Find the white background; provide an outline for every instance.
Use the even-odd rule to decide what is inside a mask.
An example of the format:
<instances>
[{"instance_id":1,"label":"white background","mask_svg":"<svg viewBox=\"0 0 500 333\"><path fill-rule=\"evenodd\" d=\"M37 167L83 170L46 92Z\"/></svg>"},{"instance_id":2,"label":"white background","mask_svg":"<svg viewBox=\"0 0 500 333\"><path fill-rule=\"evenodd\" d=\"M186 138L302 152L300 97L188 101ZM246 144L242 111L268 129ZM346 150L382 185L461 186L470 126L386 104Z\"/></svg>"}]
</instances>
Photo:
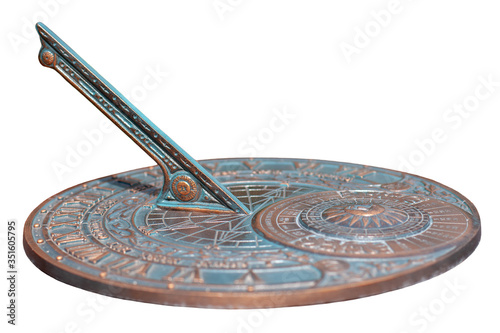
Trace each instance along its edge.
<instances>
[{"instance_id":1,"label":"white background","mask_svg":"<svg viewBox=\"0 0 500 333\"><path fill-rule=\"evenodd\" d=\"M10 218L18 220L19 239L18 327L6 325L7 283L1 277L0 324L11 332L95 332L99 331L226 332L332 332L337 331L436 332L498 331L498 237L499 233L497 160L499 139L500 74L499 7L495 1L459 1L401 0L381 26L374 17L392 7L389 1L264 1L260 0L147 1L120 1L120 5L102 1L29 0L3 2L0 9L1 119L1 189L0 193L1 253L6 252L6 223ZM102 176L154 164L152 160L117 129L106 133L63 173L55 171L54 165L65 164L71 151L86 144L85 132L98 130L104 117L55 72L42 67L37 60L39 44L33 24L41 19L87 61L192 156L199 159L245 156L250 136L264 139L257 156L309 158L351 162L403 170L402 159L411 160L414 173L439 181L459 191L474 203L481 214L483 237L478 249L463 264L440 276L414 286L368 298L331 304L268 310L214 310L160 306L98 296L52 279L31 264L21 247L21 229L31 210L52 194L79 183ZM268 129L276 111L285 109L294 116L270 137ZM474 105L476 90L486 93L480 77L494 81L489 95ZM468 101L470 112L461 118L447 110ZM348 44L358 52L346 57L341 48ZM430 142L434 130L441 131L440 142ZM363 37L359 31L367 29L372 36ZM7 254L1 254L3 273ZM159 73L153 82L150 71ZM430 312L426 320L422 311Z\"/></svg>"}]
</instances>

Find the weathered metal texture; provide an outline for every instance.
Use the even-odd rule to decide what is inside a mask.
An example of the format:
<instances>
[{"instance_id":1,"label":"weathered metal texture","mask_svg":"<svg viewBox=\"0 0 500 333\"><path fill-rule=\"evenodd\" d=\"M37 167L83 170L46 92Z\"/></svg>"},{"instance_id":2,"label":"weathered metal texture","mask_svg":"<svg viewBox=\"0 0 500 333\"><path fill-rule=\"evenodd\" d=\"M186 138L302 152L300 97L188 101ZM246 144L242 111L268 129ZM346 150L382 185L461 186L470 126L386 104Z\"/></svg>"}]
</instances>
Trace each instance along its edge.
<instances>
[{"instance_id":1,"label":"weathered metal texture","mask_svg":"<svg viewBox=\"0 0 500 333\"><path fill-rule=\"evenodd\" d=\"M248 213L245 207L195 160L189 155L147 118L108 82L103 78L74 51L55 34L42 23L38 23L36 27L40 37L42 45L39 55L40 63L44 66L54 69L84 96L152 158L157 162L162 171L164 181L156 203L161 206L168 207L176 206L179 202L183 202L183 207L197 209L202 208L217 211L234 211L240 213ZM175 188L171 189L171 180L179 177L190 180L175 184L184 190L180 192Z\"/></svg>"},{"instance_id":2,"label":"weathered metal texture","mask_svg":"<svg viewBox=\"0 0 500 333\"><path fill-rule=\"evenodd\" d=\"M361 297L404 287L432 277L455 266L473 252L480 239L480 222L478 213L472 203L455 191L432 180L396 171L367 166L329 161L290 159L222 159L196 162L130 104L68 47L43 25L38 25L43 45L40 55L41 64L54 68L158 162L159 166L130 171L80 184L51 197L34 210L25 224L24 237L25 250L31 260L43 271L59 280L81 288L121 298L170 305L221 308L259 308L324 303Z\"/></svg>"}]
</instances>

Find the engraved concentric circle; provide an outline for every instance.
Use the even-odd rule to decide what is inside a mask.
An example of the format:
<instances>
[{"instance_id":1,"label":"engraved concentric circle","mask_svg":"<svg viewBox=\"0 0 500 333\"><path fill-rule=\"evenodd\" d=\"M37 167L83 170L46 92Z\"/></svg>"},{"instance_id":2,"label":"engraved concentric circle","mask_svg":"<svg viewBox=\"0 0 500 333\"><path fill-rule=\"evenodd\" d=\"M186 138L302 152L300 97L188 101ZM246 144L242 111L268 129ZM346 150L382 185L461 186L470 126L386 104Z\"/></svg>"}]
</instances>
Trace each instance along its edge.
<instances>
[{"instance_id":1,"label":"engraved concentric circle","mask_svg":"<svg viewBox=\"0 0 500 333\"><path fill-rule=\"evenodd\" d=\"M418 197L405 195L401 196L396 194L383 192L346 192L341 194L335 193L326 200L308 209L303 210L298 218L298 222L307 229L326 236L330 236L350 240L354 239L369 240L393 239L403 238L421 231L430 225L430 218L427 212L421 209L415 204L425 199Z\"/></svg>"},{"instance_id":2,"label":"engraved concentric circle","mask_svg":"<svg viewBox=\"0 0 500 333\"><path fill-rule=\"evenodd\" d=\"M254 221L254 227L269 239L302 250L334 256L361 257L365 258L376 257L402 257L434 252L446 248L451 248L461 241L472 227L472 220L469 214L446 202L421 196L379 191L347 192L328 191L284 200L268 207L258 214Z\"/></svg>"}]
</instances>

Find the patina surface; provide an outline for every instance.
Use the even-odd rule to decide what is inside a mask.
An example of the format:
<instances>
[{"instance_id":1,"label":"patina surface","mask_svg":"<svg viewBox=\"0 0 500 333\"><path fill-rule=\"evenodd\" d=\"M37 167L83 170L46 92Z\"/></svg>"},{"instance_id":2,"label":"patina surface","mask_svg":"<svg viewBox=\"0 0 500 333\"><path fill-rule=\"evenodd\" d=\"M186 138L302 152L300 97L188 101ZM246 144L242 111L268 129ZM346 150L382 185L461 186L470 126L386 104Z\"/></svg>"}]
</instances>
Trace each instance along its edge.
<instances>
[{"instance_id":1,"label":"patina surface","mask_svg":"<svg viewBox=\"0 0 500 333\"><path fill-rule=\"evenodd\" d=\"M218 308L260 308L324 303L367 296L407 286L435 276L457 265L473 252L480 239L480 219L473 204L457 192L434 181L406 173L363 165L319 160L242 158L196 161L178 146L45 26L40 23L37 27L42 43L39 59L43 66L55 69L140 147L157 162L156 166L121 173L80 184L49 198L34 210L26 222L24 232L25 251L35 265L54 278L78 287L114 297L170 305Z\"/></svg>"}]
</instances>

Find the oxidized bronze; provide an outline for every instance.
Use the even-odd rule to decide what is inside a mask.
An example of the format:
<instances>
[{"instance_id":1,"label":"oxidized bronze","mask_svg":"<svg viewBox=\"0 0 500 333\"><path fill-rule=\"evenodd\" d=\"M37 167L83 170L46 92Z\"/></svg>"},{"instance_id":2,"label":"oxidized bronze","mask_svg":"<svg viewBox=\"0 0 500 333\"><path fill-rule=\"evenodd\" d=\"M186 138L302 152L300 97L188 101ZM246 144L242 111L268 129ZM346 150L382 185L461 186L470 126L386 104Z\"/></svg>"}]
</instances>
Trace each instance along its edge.
<instances>
[{"instance_id":1,"label":"oxidized bronze","mask_svg":"<svg viewBox=\"0 0 500 333\"><path fill-rule=\"evenodd\" d=\"M380 293L410 285L435 276L455 266L473 252L480 239L479 215L471 202L455 191L434 181L406 173L368 166L319 160L243 158L195 161L154 125L47 28L40 24L37 28L42 39L41 64L56 70L97 107L157 162L158 166L129 171L80 184L49 198L32 212L25 225L24 240L26 253L36 266L58 280L88 290L120 298L170 305L221 308L257 308L300 305L339 301Z\"/></svg>"}]
</instances>

